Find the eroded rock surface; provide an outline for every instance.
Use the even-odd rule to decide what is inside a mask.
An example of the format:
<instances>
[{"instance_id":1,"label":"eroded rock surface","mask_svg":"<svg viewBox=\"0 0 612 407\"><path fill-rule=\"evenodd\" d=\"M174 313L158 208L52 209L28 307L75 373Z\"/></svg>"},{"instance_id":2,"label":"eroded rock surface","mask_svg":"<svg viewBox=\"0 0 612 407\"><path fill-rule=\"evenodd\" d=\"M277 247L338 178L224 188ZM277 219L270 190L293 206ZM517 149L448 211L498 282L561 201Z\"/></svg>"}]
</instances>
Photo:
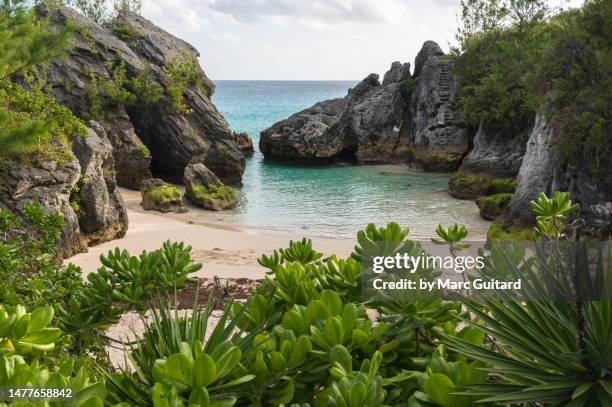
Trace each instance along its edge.
<instances>
[{"instance_id":1,"label":"eroded rock surface","mask_svg":"<svg viewBox=\"0 0 612 407\"><path fill-rule=\"evenodd\" d=\"M185 169L183 182L186 189L186 197L195 204L205 209L220 211L233 208L237 205L237 198L235 192L230 188L223 184L214 173L201 163L189 164Z\"/></svg>"},{"instance_id":2,"label":"eroded rock surface","mask_svg":"<svg viewBox=\"0 0 612 407\"><path fill-rule=\"evenodd\" d=\"M68 57L51 64L47 77L47 86L59 102L66 105L79 117L97 120L105 130L112 145L119 185L138 190L142 181L151 178L152 172L167 179L180 181L185 167L196 155L224 181L239 184L244 170L244 156L237 146L227 123L210 100L215 88L197 62L198 52L189 44L169 34L142 17L135 14L125 16L131 34L130 38L121 37L110 28L100 26L69 8L47 11L55 25L73 24L76 28L74 46ZM181 106L177 108L177 98L172 96L169 90L177 88L176 69L187 69L189 78L183 87L178 86Z\"/></svg>"}]
</instances>

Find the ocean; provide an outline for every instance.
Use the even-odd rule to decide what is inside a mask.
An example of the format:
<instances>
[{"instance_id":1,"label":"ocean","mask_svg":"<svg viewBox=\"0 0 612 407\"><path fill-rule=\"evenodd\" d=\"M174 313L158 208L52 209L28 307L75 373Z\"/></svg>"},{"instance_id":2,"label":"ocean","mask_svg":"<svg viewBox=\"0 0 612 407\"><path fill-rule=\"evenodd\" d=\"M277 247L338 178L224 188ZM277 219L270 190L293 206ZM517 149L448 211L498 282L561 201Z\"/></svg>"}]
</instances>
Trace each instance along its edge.
<instances>
[{"instance_id":1,"label":"ocean","mask_svg":"<svg viewBox=\"0 0 612 407\"><path fill-rule=\"evenodd\" d=\"M321 100L343 96L357 81L215 81L216 89L213 100L234 131L246 131L253 138L256 152L248 160L242 186L238 191L240 200L236 209L202 216L227 223L245 225L282 232L303 232L304 236L315 236L341 238L352 238L369 223L384 225L392 221L410 229L414 238L427 238L432 236L437 225L464 224L472 230L471 236L482 235L489 224L480 218L474 202L454 199L446 193L449 175L424 173L399 165L380 165L325 167L302 167L266 162L258 149L259 132L280 120Z\"/></svg>"}]
</instances>

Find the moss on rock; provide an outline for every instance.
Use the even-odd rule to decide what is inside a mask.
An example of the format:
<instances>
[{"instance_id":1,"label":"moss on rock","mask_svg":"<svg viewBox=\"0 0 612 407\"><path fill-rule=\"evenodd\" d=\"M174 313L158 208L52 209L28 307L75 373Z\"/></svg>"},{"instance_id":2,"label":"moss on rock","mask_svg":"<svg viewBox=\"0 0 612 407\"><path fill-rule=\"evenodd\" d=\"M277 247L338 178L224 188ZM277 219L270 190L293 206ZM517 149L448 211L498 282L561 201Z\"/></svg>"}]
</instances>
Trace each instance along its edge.
<instances>
[{"instance_id":1,"label":"moss on rock","mask_svg":"<svg viewBox=\"0 0 612 407\"><path fill-rule=\"evenodd\" d=\"M189 199L196 204L206 209L219 211L234 208L237 203L237 199L235 191L230 187L222 185L212 185L208 186L204 185L195 185L186 191Z\"/></svg>"},{"instance_id":2,"label":"moss on rock","mask_svg":"<svg viewBox=\"0 0 612 407\"><path fill-rule=\"evenodd\" d=\"M410 147L406 149L409 161L414 162L422 166L425 171L432 172L448 172L455 171L459 166L465 154L460 152L448 151L442 151L418 149L416 148Z\"/></svg>"},{"instance_id":3,"label":"moss on rock","mask_svg":"<svg viewBox=\"0 0 612 407\"><path fill-rule=\"evenodd\" d=\"M489 220L493 220L502 214L505 210L509 204L512 198L513 194L511 193L500 193L492 195L477 197L476 204L480 210L480 214L483 219Z\"/></svg>"},{"instance_id":4,"label":"moss on rock","mask_svg":"<svg viewBox=\"0 0 612 407\"><path fill-rule=\"evenodd\" d=\"M468 174L457 172L451 176L449 183L449 192L451 196L460 199L474 199L483 196L505 193L514 193L516 186L516 180L509 178L496 178L480 175Z\"/></svg>"},{"instance_id":5,"label":"moss on rock","mask_svg":"<svg viewBox=\"0 0 612 407\"><path fill-rule=\"evenodd\" d=\"M162 212L180 212L184 210L183 206L182 193L179 189L172 185L166 183L159 179L153 179L143 182L141 189L142 205L145 210L154 210Z\"/></svg>"}]
</instances>

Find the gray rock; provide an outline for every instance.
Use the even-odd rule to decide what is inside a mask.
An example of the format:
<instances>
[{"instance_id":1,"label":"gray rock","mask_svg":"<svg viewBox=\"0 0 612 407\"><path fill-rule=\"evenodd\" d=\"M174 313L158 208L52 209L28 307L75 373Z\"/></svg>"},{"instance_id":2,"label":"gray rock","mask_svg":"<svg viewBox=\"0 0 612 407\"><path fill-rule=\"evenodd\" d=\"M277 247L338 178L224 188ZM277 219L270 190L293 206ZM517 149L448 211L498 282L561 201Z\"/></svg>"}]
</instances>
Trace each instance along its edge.
<instances>
[{"instance_id":1,"label":"gray rock","mask_svg":"<svg viewBox=\"0 0 612 407\"><path fill-rule=\"evenodd\" d=\"M434 42L427 42L417 57L418 77L413 79L410 74L410 64L394 62L380 84L378 75L371 74L349 91L344 98L320 102L274 125L260 134L260 149L267 158L313 162L324 160L351 161L362 163L378 163L402 161L416 162L427 170L447 171L456 169L469 148L467 134L461 113L456 105L458 83L452 74L452 59L444 57L440 48Z\"/></svg>"},{"instance_id":2,"label":"gray rock","mask_svg":"<svg viewBox=\"0 0 612 407\"><path fill-rule=\"evenodd\" d=\"M119 184L137 190L142 181L151 177L151 170L165 178L180 181L184 167L197 155L220 177L227 182L240 183L246 160L237 146L227 123L211 102L214 86L197 62L198 53L192 46L164 31L147 20L135 14L129 14L126 19L134 38L122 40L109 28L100 26L69 8L47 11L54 23L62 26L70 23L77 27L73 48L68 57L50 64L47 84L58 101L66 105L77 115L84 118L95 118L104 128L114 148L115 165ZM164 91L158 101L136 100L126 104L116 100L104 84L113 83L113 72L123 62L128 80L147 76L151 88L160 88ZM197 80L185 87L183 94L186 111L177 111L167 90L170 85L167 70L170 65L180 61L195 61L193 73ZM94 90L93 77L97 78L98 92ZM125 86L138 93L127 81Z\"/></svg>"},{"instance_id":3,"label":"gray rock","mask_svg":"<svg viewBox=\"0 0 612 407\"><path fill-rule=\"evenodd\" d=\"M25 204L29 202L38 202L46 211L60 213L64 218L64 226L60 239L58 254L63 257L69 257L80 252L87 251L86 242L81 238L77 216L70 204L71 194L80 177L80 166L78 160L74 159L60 166L55 162L45 162L40 168L13 161L4 161L1 172L0 207L8 209L17 214L22 213Z\"/></svg>"},{"instance_id":4,"label":"gray rock","mask_svg":"<svg viewBox=\"0 0 612 407\"><path fill-rule=\"evenodd\" d=\"M473 148L461 163L460 171L468 173L475 173L494 177L505 178L514 178L517 174L521 165L525 151L530 129L524 131L514 135L510 135L503 133L487 130L481 125L476 134L473 141Z\"/></svg>"},{"instance_id":5,"label":"gray rock","mask_svg":"<svg viewBox=\"0 0 612 407\"><path fill-rule=\"evenodd\" d=\"M186 211L183 205L182 193L174 186L158 178L154 178L143 181L141 188L142 205L145 210L155 210L163 213L172 212L182 213Z\"/></svg>"},{"instance_id":6,"label":"gray rock","mask_svg":"<svg viewBox=\"0 0 612 407\"><path fill-rule=\"evenodd\" d=\"M581 207L579 215L581 219L573 225L587 236L608 239L612 236L612 191L602 182L597 182L582 170L566 165L559 161L555 155L554 147L559 135L553 125L547 121L546 116L549 106L544 106L536 117L535 124L528 140L524 157L518 173L516 191L510 203L507 213L504 218L506 224L518 226L529 226L534 224L535 220L529 206L530 201L536 199L539 193L543 192L550 196L556 191L570 191L573 201L579 203Z\"/></svg>"},{"instance_id":7,"label":"gray rock","mask_svg":"<svg viewBox=\"0 0 612 407\"><path fill-rule=\"evenodd\" d=\"M111 145L102 126L91 120L88 124L90 130L86 137L77 137L72 140L72 151L79 160L81 172L78 195L80 199L79 209L77 213L81 236L88 246L123 237L128 229L128 218L123 200L117 188L115 177L114 160Z\"/></svg>"},{"instance_id":8,"label":"gray rock","mask_svg":"<svg viewBox=\"0 0 612 407\"><path fill-rule=\"evenodd\" d=\"M224 186L214 173L201 163L188 164L185 170L183 182L186 188L186 197L195 204L206 209L219 211L234 208L238 202L235 193L231 188Z\"/></svg>"},{"instance_id":9,"label":"gray rock","mask_svg":"<svg viewBox=\"0 0 612 407\"><path fill-rule=\"evenodd\" d=\"M404 102L403 84L410 75L410 65L395 62L385 76L382 85L377 74L371 74L349 91L344 98L324 101L293 115L287 119L279 122L261 133L260 142L260 149L267 158L298 160L309 162L325 160L348 160L362 162L380 162L396 160L395 149L398 140L399 128L403 114Z\"/></svg>"},{"instance_id":10,"label":"gray rock","mask_svg":"<svg viewBox=\"0 0 612 407\"><path fill-rule=\"evenodd\" d=\"M415 61L415 78L409 83L412 89L410 99L409 116L401 130L400 138L402 146L411 161L429 171L442 171L446 172L456 170L464 156L469 150L468 134L461 110L457 105L459 86L457 78L453 74L453 60L451 56L446 56L435 42L429 41L424 44Z\"/></svg>"}]
</instances>

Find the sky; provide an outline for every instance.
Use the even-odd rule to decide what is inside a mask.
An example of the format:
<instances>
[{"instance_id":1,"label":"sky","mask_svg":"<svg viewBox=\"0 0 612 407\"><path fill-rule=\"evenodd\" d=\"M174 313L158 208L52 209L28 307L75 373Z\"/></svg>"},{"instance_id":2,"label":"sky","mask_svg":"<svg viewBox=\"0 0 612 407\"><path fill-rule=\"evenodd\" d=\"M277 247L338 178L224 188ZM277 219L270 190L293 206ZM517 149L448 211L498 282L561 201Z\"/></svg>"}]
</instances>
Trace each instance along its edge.
<instances>
[{"instance_id":1,"label":"sky","mask_svg":"<svg viewBox=\"0 0 612 407\"><path fill-rule=\"evenodd\" d=\"M201 65L212 80L360 80L372 72L383 74L394 60L414 64L414 58L426 40L434 40L447 52L456 32L459 0L145 0L142 11L144 16L171 33L189 42L199 50ZM551 0L555 5L578 6L583 0Z\"/></svg>"}]
</instances>

